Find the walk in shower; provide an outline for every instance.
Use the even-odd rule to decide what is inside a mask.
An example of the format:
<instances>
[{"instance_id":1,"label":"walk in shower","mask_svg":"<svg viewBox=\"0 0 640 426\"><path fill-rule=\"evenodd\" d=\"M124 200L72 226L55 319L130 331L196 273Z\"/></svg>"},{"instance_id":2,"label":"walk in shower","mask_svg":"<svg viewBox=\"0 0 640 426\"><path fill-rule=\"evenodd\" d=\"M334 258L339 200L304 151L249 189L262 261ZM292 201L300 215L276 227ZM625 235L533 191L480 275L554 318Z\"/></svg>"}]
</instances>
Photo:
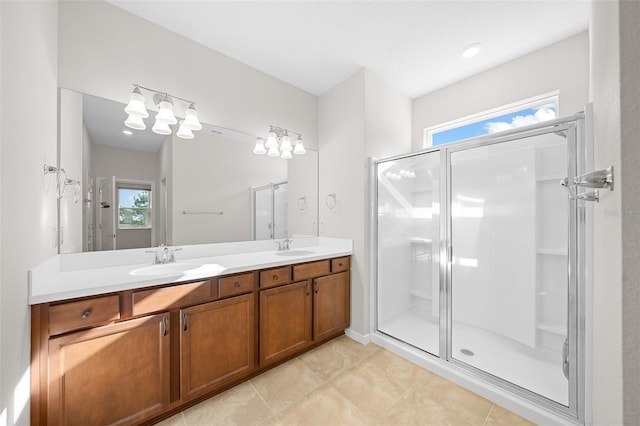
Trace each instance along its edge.
<instances>
[{"instance_id":1,"label":"walk in shower","mask_svg":"<svg viewBox=\"0 0 640 426\"><path fill-rule=\"evenodd\" d=\"M545 407L561 415L579 420L583 418L584 296L586 205L588 196L559 184L563 179L583 173L588 160L585 148L583 115L539 125L374 162L375 184L374 209L377 218L374 228L376 239L376 335L422 350L425 357L437 358L446 365Z\"/></svg>"}]
</instances>

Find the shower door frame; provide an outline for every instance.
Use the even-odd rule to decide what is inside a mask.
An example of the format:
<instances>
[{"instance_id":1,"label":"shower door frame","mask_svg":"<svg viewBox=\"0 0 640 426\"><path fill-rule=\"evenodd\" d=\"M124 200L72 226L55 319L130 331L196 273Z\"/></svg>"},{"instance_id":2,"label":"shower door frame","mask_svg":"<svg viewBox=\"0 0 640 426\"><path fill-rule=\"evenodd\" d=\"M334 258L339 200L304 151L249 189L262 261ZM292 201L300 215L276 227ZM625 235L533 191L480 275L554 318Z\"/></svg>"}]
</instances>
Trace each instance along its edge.
<instances>
[{"instance_id":1,"label":"shower door frame","mask_svg":"<svg viewBox=\"0 0 640 426\"><path fill-rule=\"evenodd\" d=\"M591 251L591 235L586 233L586 225L591 222L590 209L586 202L569 198L568 219L569 224L568 247L568 284L567 311L568 319L567 336L569 343L569 373L568 382L569 390L568 407L456 359L452 355L451 333L452 329L452 291L451 258L452 254L451 199L451 153L503 143L554 132L565 132L567 147L567 171L569 179L587 172L591 164L591 135L584 122L590 115L590 108L586 107L587 113L579 113L569 117L557 119L500 133L496 135L487 135L460 142L442 145L407 154L381 159L371 159L370 169L371 189L371 254L372 258L371 269L374 286L372 293L372 334L380 333L393 339L397 339L378 330L378 181L377 170L380 163L440 152L440 180L439 302L439 355L418 349L426 357L454 368L470 377L495 385L565 418L585 422L586 402L585 398L586 376L586 324L588 320L586 311L590 274L587 267ZM408 343L399 341L403 344L413 346Z\"/></svg>"}]
</instances>

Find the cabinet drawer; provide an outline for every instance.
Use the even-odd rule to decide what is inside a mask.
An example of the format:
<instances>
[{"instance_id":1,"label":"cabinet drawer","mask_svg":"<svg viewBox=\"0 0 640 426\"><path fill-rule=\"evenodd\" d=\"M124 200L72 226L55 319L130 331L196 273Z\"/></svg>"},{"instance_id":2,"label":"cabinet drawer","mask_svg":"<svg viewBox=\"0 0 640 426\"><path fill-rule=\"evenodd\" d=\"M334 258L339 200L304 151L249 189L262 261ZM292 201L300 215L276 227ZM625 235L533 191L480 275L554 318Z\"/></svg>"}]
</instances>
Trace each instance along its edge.
<instances>
[{"instance_id":1,"label":"cabinet drawer","mask_svg":"<svg viewBox=\"0 0 640 426\"><path fill-rule=\"evenodd\" d=\"M266 288L289 283L292 281L291 276L291 269L290 265L285 267L277 268L261 271L260 276L260 288Z\"/></svg>"},{"instance_id":2,"label":"cabinet drawer","mask_svg":"<svg viewBox=\"0 0 640 426\"><path fill-rule=\"evenodd\" d=\"M220 298L249 292L253 290L254 281L253 277L253 273L248 273L246 274L236 275L218 279L218 293Z\"/></svg>"},{"instance_id":3,"label":"cabinet drawer","mask_svg":"<svg viewBox=\"0 0 640 426\"><path fill-rule=\"evenodd\" d=\"M350 266L350 258L347 256L343 257L337 258L331 260L331 271L332 273L345 271L349 270Z\"/></svg>"},{"instance_id":4,"label":"cabinet drawer","mask_svg":"<svg viewBox=\"0 0 640 426\"><path fill-rule=\"evenodd\" d=\"M135 316L148 313L193 305L205 302L211 300L211 285L210 281L204 281L187 284L176 285L169 287L139 291L134 292L132 296L133 314Z\"/></svg>"},{"instance_id":5,"label":"cabinet drawer","mask_svg":"<svg viewBox=\"0 0 640 426\"><path fill-rule=\"evenodd\" d=\"M59 334L76 329L92 326L102 323L116 320L120 318L119 299L119 295L108 296L49 306L49 331L51 335Z\"/></svg>"},{"instance_id":6,"label":"cabinet drawer","mask_svg":"<svg viewBox=\"0 0 640 426\"><path fill-rule=\"evenodd\" d=\"M306 279L326 275L330 273L330 264L329 259L325 260L314 262L297 265L294 265L293 270L293 277L295 281L305 280Z\"/></svg>"}]
</instances>

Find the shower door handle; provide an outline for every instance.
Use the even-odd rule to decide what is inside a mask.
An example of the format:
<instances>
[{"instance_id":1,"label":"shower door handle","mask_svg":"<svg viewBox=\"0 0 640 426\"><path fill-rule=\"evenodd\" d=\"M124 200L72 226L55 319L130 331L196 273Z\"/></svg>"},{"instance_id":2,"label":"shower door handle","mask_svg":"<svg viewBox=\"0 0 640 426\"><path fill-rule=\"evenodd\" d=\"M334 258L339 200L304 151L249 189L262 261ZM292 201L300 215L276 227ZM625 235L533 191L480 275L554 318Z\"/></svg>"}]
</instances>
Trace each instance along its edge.
<instances>
[{"instance_id":1,"label":"shower door handle","mask_svg":"<svg viewBox=\"0 0 640 426\"><path fill-rule=\"evenodd\" d=\"M569 379L569 347L568 336L563 343L562 352L562 368L564 376L568 379Z\"/></svg>"}]
</instances>

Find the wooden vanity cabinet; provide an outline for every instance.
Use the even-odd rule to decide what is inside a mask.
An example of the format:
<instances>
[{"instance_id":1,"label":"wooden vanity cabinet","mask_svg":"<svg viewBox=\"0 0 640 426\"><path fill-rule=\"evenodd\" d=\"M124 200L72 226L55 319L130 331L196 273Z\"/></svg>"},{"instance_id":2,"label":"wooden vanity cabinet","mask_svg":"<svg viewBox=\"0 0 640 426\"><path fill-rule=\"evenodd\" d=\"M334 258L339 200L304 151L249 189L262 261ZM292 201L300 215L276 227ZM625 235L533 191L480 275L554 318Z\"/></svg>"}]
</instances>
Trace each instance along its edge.
<instances>
[{"instance_id":1,"label":"wooden vanity cabinet","mask_svg":"<svg viewBox=\"0 0 640 426\"><path fill-rule=\"evenodd\" d=\"M287 357L302 350L310 344L312 340L311 326L312 314L312 305L311 284L308 280L260 291L260 365L267 365Z\"/></svg>"},{"instance_id":2,"label":"wooden vanity cabinet","mask_svg":"<svg viewBox=\"0 0 640 426\"><path fill-rule=\"evenodd\" d=\"M350 316L350 289L349 256L340 258L310 262L293 266L292 279L300 281L275 287L270 273L265 270L264 277L267 281L261 281L260 302L260 365L268 365L287 358L317 343L340 334L349 326Z\"/></svg>"},{"instance_id":3,"label":"wooden vanity cabinet","mask_svg":"<svg viewBox=\"0 0 640 426\"><path fill-rule=\"evenodd\" d=\"M50 339L48 346L50 377L48 403L48 418L46 423L54 425L102 425L118 423L130 424L162 412L169 405L169 359L170 355L169 316L165 313L75 332Z\"/></svg>"},{"instance_id":4,"label":"wooden vanity cabinet","mask_svg":"<svg viewBox=\"0 0 640 426\"><path fill-rule=\"evenodd\" d=\"M314 279L313 312L313 335L315 341L323 340L341 332L350 325L350 297L349 272L341 272Z\"/></svg>"},{"instance_id":5,"label":"wooden vanity cabinet","mask_svg":"<svg viewBox=\"0 0 640 426\"><path fill-rule=\"evenodd\" d=\"M349 256L229 275L191 282L124 291L32 306L31 365L31 423L37 425L149 424L186 408L342 333L349 324Z\"/></svg>"},{"instance_id":6,"label":"wooden vanity cabinet","mask_svg":"<svg viewBox=\"0 0 640 426\"><path fill-rule=\"evenodd\" d=\"M254 368L254 294L243 295L182 309L180 313L180 375L182 400L188 400L221 387L250 373Z\"/></svg>"}]
</instances>

